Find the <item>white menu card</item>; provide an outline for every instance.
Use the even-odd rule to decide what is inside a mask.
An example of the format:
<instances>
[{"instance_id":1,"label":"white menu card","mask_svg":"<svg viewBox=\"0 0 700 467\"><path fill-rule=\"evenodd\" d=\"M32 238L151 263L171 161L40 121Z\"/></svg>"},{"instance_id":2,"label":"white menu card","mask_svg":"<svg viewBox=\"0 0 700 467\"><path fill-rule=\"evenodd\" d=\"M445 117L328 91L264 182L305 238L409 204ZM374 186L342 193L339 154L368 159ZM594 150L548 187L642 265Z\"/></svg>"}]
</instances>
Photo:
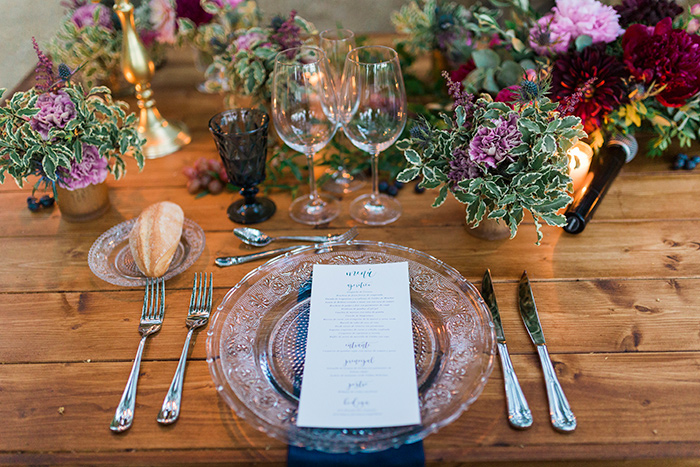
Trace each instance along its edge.
<instances>
[{"instance_id":1,"label":"white menu card","mask_svg":"<svg viewBox=\"0 0 700 467\"><path fill-rule=\"evenodd\" d=\"M373 428L421 424L420 417L412 335L408 264L402 263L351 265L313 265L311 300L305 363L297 421L297 426L323 428Z\"/></svg>"}]
</instances>

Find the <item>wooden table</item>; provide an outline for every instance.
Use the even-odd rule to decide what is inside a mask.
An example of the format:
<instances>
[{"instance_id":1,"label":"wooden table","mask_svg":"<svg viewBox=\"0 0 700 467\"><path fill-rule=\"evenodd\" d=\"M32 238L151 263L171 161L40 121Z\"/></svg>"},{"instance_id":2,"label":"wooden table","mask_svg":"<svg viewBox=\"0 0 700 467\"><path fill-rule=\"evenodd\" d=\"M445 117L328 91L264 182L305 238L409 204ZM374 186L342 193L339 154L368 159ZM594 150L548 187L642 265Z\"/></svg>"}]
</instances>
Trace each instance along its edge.
<instances>
[{"instance_id":1,"label":"wooden table","mask_svg":"<svg viewBox=\"0 0 700 467\"><path fill-rule=\"evenodd\" d=\"M186 374L182 415L175 425L163 428L154 421L174 372L186 332L184 321L194 271L215 271L215 302L260 262L223 269L214 268L215 256L250 252L234 236L225 209L237 195L225 194L197 199L187 193L182 168L200 157L217 157L207 126L208 119L223 108L220 96L202 95L194 89L201 76L194 68L188 51L173 54L153 84L159 108L165 117L183 120L192 131L193 143L174 155L149 161L141 174L131 160L126 178L110 182L112 210L102 218L82 225L63 222L57 209L30 214L24 199L31 193L8 181L0 190L0 464L91 464L182 465L186 464L277 465L285 463L286 447L238 418L215 392L205 359L205 332L200 332L194 344ZM501 367L498 361L481 397L459 419L424 440L429 465L466 465L488 461L530 461L529 465L546 465L543 461L596 460L602 465L617 465L625 458L637 465L700 465L700 235L700 170L670 172L670 159L637 158L624 169L586 230L576 237L546 226L542 246L535 246L534 224L525 222L514 240L491 242L475 239L465 230L463 206L453 200L437 210L430 207L434 194L415 194L410 186L398 193L405 212L397 222L381 228L360 227L359 239L392 242L421 250L445 261L475 283L491 267L512 359L536 420L528 431L515 431L507 424ZM143 289L112 286L91 274L86 255L95 238L110 227L137 216L144 207L162 199L176 202L206 233L206 249L192 269L167 282L167 312L162 331L146 343L133 428L117 436L107 429L129 373L139 339L137 328ZM537 355L517 312L517 280L525 268L530 276L548 344L559 377L578 419L578 430L565 436L550 427L545 389ZM312 229L292 222L288 216L289 194L276 194L278 213L260 227L273 234L306 234ZM348 215L349 196L340 217L318 233L341 231L355 224Z\"/></svg>"}]
</instances>

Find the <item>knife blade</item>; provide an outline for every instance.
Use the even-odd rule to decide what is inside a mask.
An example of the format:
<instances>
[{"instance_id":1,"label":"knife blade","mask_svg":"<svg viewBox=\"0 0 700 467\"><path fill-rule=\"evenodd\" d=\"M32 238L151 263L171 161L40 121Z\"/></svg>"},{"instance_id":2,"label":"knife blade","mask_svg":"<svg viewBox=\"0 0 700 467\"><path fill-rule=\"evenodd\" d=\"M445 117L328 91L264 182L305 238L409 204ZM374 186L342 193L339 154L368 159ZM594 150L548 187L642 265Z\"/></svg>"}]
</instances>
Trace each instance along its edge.
<instances>
[{"instance_id":1,"label":"knife blade","mask_svg":"<svg viewBox=\"0 0 700 467\"><path fill-rule=\"evenodd\" d=\"M505 390L508 414L508 420L512 427L519 429L525 429L530 427L533 422L532 414L521 388L513 367L508 351L500 317L500 315L492 283L490 271L488 268L484 274L482 282L482 295L491 313L495 325L498 350L504 377Z\"/></svg>"},{"instance_id":2,"label":"knife blade","mask_svg":"<svg viewBox=\"0 0 700 467\"><path fill-rule=\"evenodd\" d=\"M553 366L548 352L528 276L524 270L519 283L519 306L522 318L530 336L537 349L544 375L548 399L551 422L555 429L562 432L570 432L575 430L577 423L575 416L564 393Z\"/></svg>"}]
</instances>

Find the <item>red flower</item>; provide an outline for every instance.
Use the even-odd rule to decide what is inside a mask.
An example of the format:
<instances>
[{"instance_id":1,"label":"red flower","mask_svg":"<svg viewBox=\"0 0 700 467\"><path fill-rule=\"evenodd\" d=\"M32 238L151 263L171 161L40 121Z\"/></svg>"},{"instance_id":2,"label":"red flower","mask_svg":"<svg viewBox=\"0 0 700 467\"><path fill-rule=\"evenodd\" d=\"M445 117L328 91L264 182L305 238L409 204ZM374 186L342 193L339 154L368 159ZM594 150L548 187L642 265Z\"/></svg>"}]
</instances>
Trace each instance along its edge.
<instances>
[{"instance_id":1,"label":"red flower","mask_svg":"<svg viewBox=\"0 0 700 467\"><path fill-rule=\"evenodd\" d=\"M450 77L454 82L461 83L472 71L476 69L475 62L470 58L467 62L461 65L455 70L450 71Z\"/></svg>"},{"instance_id":2,"label":"red flower","mask_svg":"<svg viewBox=\"0 0 700 467\"><path fill-rule=\"evenodd\" d=\"M208 23L212 20L213 16L205 11L201 6L199 0L176 0L176 13L178 18L187 18L193 21L196 26L203 24Z\"/></svg>"},{"instance_id":3,"label":"red flower","mask_svg":"<svg viewBox=\"0 0 700 467\"><path fill-rule=\"evenodd\" d=\"M665 18L653 28L638 24L630 25L622 39L622 45L624 53L624 62L635 79L647 85L653 85L657 87L665 86L656 97L661 104L668 107L679 107L685 104L689 98L700 92L700 36L688 34L685 30L673 29L671 18Z\"/></svg>"},{"instance_id":4,"label":"red flower","mask_svg":"<svg viewBox=\"0 0 700 467\"><path fill-rule=\"evenodd\" d=\"M623 64L617 59L605 53L605 44L587 46L583 51L573 51L559 57L553 64L551 93L553 100L570 106L572 114L580 117L584 124L584 130L589 134L601 126L604 117L629 99L626 82L629 75Z\"/></svg>"}]
</instances>

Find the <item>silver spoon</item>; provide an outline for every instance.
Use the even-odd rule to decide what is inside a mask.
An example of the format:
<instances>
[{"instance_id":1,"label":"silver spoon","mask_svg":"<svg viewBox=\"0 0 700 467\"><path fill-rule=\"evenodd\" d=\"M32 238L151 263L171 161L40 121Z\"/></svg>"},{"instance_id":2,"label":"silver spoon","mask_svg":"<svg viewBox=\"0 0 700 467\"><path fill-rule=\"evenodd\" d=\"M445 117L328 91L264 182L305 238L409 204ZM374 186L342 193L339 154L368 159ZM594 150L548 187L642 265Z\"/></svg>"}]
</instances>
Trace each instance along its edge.
<instances>
[{"instance_id":1,"label":"silver spoon","mask_svg":"<svg viewBox=\"0 0 700 467\"><path fill-rule=\"evenodd\" d=\"M287 236L271 237L257 229L245 227L247 228L235 228L233 232L240 240L249 245L257 247L262 247L267 245L276 240L282 240L305 241L316 243L325 242L341 241L353 230L351 229L342 234L331 234L320 236Z\"/></svg>"}]
</instances>

